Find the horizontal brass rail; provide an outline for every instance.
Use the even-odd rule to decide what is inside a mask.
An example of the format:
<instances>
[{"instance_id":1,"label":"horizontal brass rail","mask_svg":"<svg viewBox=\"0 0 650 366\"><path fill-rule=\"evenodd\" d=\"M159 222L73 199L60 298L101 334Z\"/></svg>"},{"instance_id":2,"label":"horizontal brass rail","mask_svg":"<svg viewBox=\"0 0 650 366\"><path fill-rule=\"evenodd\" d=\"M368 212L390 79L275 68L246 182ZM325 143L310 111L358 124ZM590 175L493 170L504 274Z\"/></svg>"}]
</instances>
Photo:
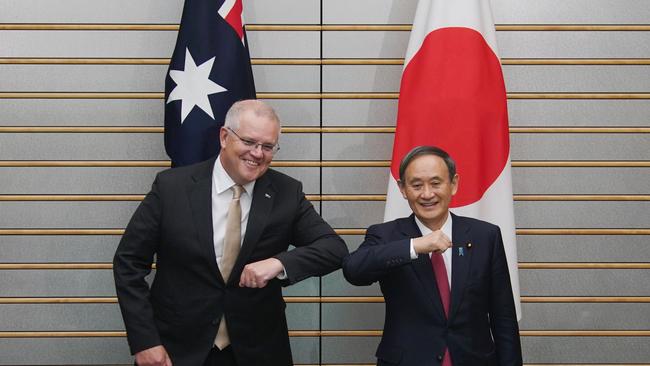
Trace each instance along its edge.
<instances>
[{"instance_id":1,"label":"horizontal brass rail","mask_svg":"<svg viewBox=\"0 0 650 366\"><path fill-rule=\"evenodd\" d=\"M0 297L0 304L112 304L117 303L117 297L42 297L20 298L4 298ZM288 303L321 303L321 297L285 297L284 300Z\"/></svg>"},{"instance_id":2,"label":"horizontal brass rail","mask_svg":"<svg viewBox=\"0 0 650 366\"><path fill-rule=\"evenodd\" d=\"M650 269L650 263L542 263L520 262L518 266L520 270L581 269L606 269L619 270L642 269L640 270ZM113 267L112 263L0 263L0 270L111 270ZM153 267L155 270L155 263Z\"/></svg>"},{"instance_id":3,"label":"horizontal brass rail","mask_svg":"<svg viewBox=\"0 0 650 366\"><path fill-rule=\"evenodd\" d=\"M650 296L541 296L521 296L521 303L650 303ZM0 304L113 304L117 303L117 297L0 297ZM381 296L354 296L304 297L286 296L284 299L286 303L317 303L330 304L383 303L385 299Z\"/></svg>"},{"instance_id":4,"label":"horizontal brass rail","mask_svg":"<svg viewBox=\"0 0 650 366\"><path fill-rule=\"evenodd\" d=\"M611 228L601 229L543 229L516 229L516 235L650 235L650 229L615 229Z\"/></svg>"},{"instance_id":5,"label":"horizontal brass rail","mask_svg":"<svg viewBox=\"0 0 650 366\"><path fill-rule=\"evenodd\" d=\"M650 93L507 93L508 99L578 99L584 100L589 99L601 100L614 99L620 99L624 100L631 99L650 99Z\"/></svg>"},{"instance_id":6,"label":"horizontal brass rail","mask_svg":"<svg viewBox=\"0 0 650 366\"><path fill-rule=\"evenodd\" d=\"M543 167L547 168L554 167L564 167L562 168L571 167L595 167L599 168L610 167L614 167L618 168L625 167L650 167L650 161L512 161L512 167Z\"/></svg>"},{"instance_id":7,"label":"horizontal brass rail","mask_svg":"<svg viewBox=\"0 0 650 366\"><path fill-rule=\"evenodd\" d=\"M0 304L113 304L117 303L117 297L0 297Z\"/></svg>"},{"instance_id":8,"label":"horizontal brass rail","mask_svg":"<svg viewBox=\"0 0 650 366\"><path fill-rule=\"evenodd\" d=\"M0 92L0 99L130 99L164 99L164 94L160 92Z\"/></svg>"},{"instance_id":9,"label":"horizontal brass rail","mask_svg":"<svg viewBox=\"0 0 650 366\"><path fill-rule=\"evenodd\" d=\"M161 92L0 92L0 99L125 99L129 100L136 99L163 99L165 95ZM507 98L512 100L519 99L528 99L532 100L551 99L612 100L641 100L650 99L650 93L567 93L551 92L549 93L507 93ZM394 92L383 93L379 92L357 93L334 92L330 93L257 93L257 97L261 99L322 99L327 100L342 99L346 100L355 99L398 99L399 94Z\"/></svg>"},{"instance_id":10,"label":"horizontal brass rail","mask_svg":"<svg viewBox=\"0 0 650 366\"><path fill-rule=\"evenodd\" d=\"M650 364L644 363L625 364L621 363L613 364L572 364L568 363L556 364L534 364L524 363L523 366L650 366ZM343 364L321 363L319 364L295 364L295 366L375 366L375 363L365 363ZM128 364L112 364L110 365L100 365L103 366L131 366ZM89 365L80 365L83 366L91 366Z\"/></svg>"},{"instance_id":11,"label":"horizontal brass rail","mask_svg":"<svg viewBox=\"0 0 650 366\"><path fill-rule=\"evenodd\" d=\"M544 25L540 24L538 25L528 24L524 25L508 24L496 24L496 31L650 31L650 25L610 25L596 24L588 25L570 24Z\"/></svg>"},{"instance_id":12,"label":"horizontal brass rail","mask_svg":"<svg viewBox=\"0 0 650 366\"><path fill-rule=\"evenodd\" d=\"M524 337L534 336L539 337L619 337L646 337L650 336L650 330L521 330L520 335ZM331 330L329 331L321 331L319 336L326 337L377 337L382 335L382 330Z\"/></svg>"},{"instance_id":13,"label":"horizontal brass rail","mask_svg":"<svg viewBox=\"0 0 650 366\"><path fill-rule=\"evenodd\" d=\"M646 363L636 363L632 364L624 363L619 363L613 364L607 363L589 364L583 363L575 364L571 363L553 364L538 364L524 363L523 366L650 366L650 364ZM322 365L325 366L364 366L362 365ZM373 366L373 364L367 366ZM307 364L303 366L308 366ZM127 366L129 365L124 365Z\"/></svg>"},{"instance_id":14,"label":"horizontal brass rail","mask_svg":"<svg viewBox=\"0 0 650 366\"><path fill-rule=\"evenodd\" d=\"M519 335L526 337L592 337L646 337L650 336L650 330L522 330Z\"/></svg>"},{"instance_id":15,"label":"horizontal brass rail","mask_svg":"<svg viewBox=\"0 0 650 366\"><path fill-rule=\"evenodd\" d=\"M621 363L613 364L582 364L584 363L576 364L567 363L557 364L537 364L523 363L523 366L650 366L650 364L644 363L625 364ZM365 364L360 364L356 363L352 364L334 364L325 363L321 364L297 364L294 366L375 366L377 363ZM109 365L112 366L130 366L128 365Z\"/></svg>"},{"instance_id":16,"label":"horizontal brass rail","mask_svg":"<svg viewBox=\"0 0 650 366\"><path fill-rule=\"evenodd\" d=\"M119 168L130 167L134 168L157 167L166 168L171 166L170 161L162 160L158 161L152 160L87 160L89 161L68 160L0 160L0 167L114 167ZM650 161L513 161L511 167L538 167L545 168L568 167L588 167L603 168L607 167L622 168L641 168L650 167ZM352 167L356 168L365 167L390 167L390 161L374 161L367 160L363 161L275 161L271 163L271 167Z\"/></svg>"},{"instance_id":17,"label":"horizontal brass rail","mask_svg":"<svg viewBox=\"0 0 650 366\"><path fill-rule=\"evenodd\" d=\"M103 126L99 127L85 126L0 126L0 133L164 133L164 127L128 126Z\"/></svg>"},{"instance_id":18,"label":"horizontal brass rail","mask_svg":"<svg viewBox=\"0 0 650 366\"><path fill-rule=\"evenodd\" d=\"M524 337L528 337L532 336L539 337L646 337L650 336L650 330L521 330L520 335ZM0 338L87 338L102 337L106 338L117 337L126 337L126 331L1 331ZM382 330L295 330L289 332L289 337L378 337L382 335Z\"/></svg>"},{"instance_id":19,"label":"horizontal brass rail","mask_svg":"<svg viewBox=\"0 0 650 366\"><path fill-rule=\"evenodd\" d=\"M576 297L568 296L546 296L542 297L532 296L521 296L521 303L650 303L650 296L574 296Z\"/></svg>"},{"instance_id":20,"label":"horizontal brass rail","mask_svg":"<svg viewBox=\"0 0 650 366\"><path fill-rule=\"evenodd\" d=\"M141 201L145 196L141 194L126 195L118 194L103 194L81 195L64 194L44 195L19 194L17 195L4 195L0 194L0 202L5 201L93 201ZM650 201L650 195L513 195L514 201L603 201ZM369 195L371 194L347 195L325 194L323 195L306 195L307 199L314 201L385 201L386 195Z\"/></svg>"},{"instance_id":21,"label":"horizontal brass rail","mask_svg":"<svg viewBox=\"0 0 650 366\"><path fill-rule=\"evenodd\" d=\"M0 270L111 270L113 267L112 263L0 263Z\"/></svg>"},{"instance_id":22,"label":"horizontal brass rail","mask_svg":"<svg viewBox=\"0 0 650 366\"><path fill-rule=\"evenodd\" d=\"M100 201L141 201L144 197L144 195L0 195L0 202L7 201L63 201L84 202L89 201L93 202Z\"/></svg>"},{"instance_id":23,"label":"horizontal brass rail","mask_svg":"<svg viewBox=\"0 0 650 366\"><path fill-rule=\"evenodd\" d=\"M45 57L2 57L0 60L0 64L31 65L168 65L170 61L170 58L132 58L101 57L94 58L92 57L82 58Z\"/></svg>"},{"instance_id":24,"label":"horizontal brass rail","mask_svg":"<svg viewBox=\"0 0 650 366\"><path fill-rule=\"evenodd\" d=\"M130 24L106 23L1 23L0 30L55 30L78 31L178 31L179 24ZM309 24L305 25L289 24L247 24L245 30L252 31L411 31L411 24L398 24L394 25L384 24L375 25L369 24L338 24L334 25L326 24ZM612 25L590 24L559 24L555 25L533 24L495 24L496 31L650 31L650 25Z\"/></svg>"},{"instance_id":25,"label":"horizontal brass rail","mask_svg":"<svg viewBox=\"0 0 650 366\"><path fill-rule=\"evenodd\" d=\"M564 269L613 269L617 270L638 269L650 269L650 263L542 263L520 262L517 267L521 270L540 270L547 269L551 270Z\"/></svg>"},{"instance_id":26,"label":"horizontal brass rail","mask_svg":"<svg viewBox=\"0 0 650 366\"><path fill-rule=\"evenodd\" d=\"M150 126L0 126L0 133L164 133L164 127ZM282 133L319 133L324 132L328 128L312 127L282 127ZM372 129L368 128L360 132L372 132L377 133L383 129L379 128ZM394 128L383 128L384 132L394 132ZM358 129L353 127L346 133L354 133Z\"/></svg>"},{"instance_id":27,"label":"horizontal brass rail","mask_svg":"<svg viewBox=\"0 0 650 366\"><path fill-rule=\"evenodd\" d=\"M650 235L650 229L615 229L611 228L607 229L516 229L516 235ZM0 235L34 235L38 236L45 235L55 236L62 235L70 235L74 236L79 235L123 235L124 229L29 229L0 229ZM366 229L361 228L338 228L334 230L340 235L365 235Z\"/></svg>"},{"instance_id":28,"label":"horizontal brass rail","mask_svg":"<svg viewBox=\"0 0 650 366\"><path fill-rule=\"evenodd\" d=\"M0 235L35 235L39 236L44 235L56 235L54 236L63 235L89 235L93 236L100 235L124 235L124 229L0 229Z\"/></svg>"},{"instance_id":29,"label":"horizontal brass rail","mask_svg":"<svg viewBox=\"0 0 650 366\"><path fill-rule=\"evenodd\" d=\"M4 331L0 333L0 338L88 338L105 337L109 338L116 337L126 337L126 331Z\"/></svg>"},{"instance_id":30,"label":"horizontal brass rail","mask_svg":"<svg viewBox=\"0 0 650 366\"><path fill-rule=\"evenodd\" d=\"M496 31L650 31L650 25L587 25L569 24L547 25L521 24L523 25L505 24L495 24ZM322 31L411 31L411 24L404 24L402 25L322 25ZM259 28L249 28L252 30L268 30L260 25Z\"/></svg>"},{"instance_id":31,"label":"horizontal brass rail","mask_svg":"<svg viewBox=\"0 0 650 366\"><path fill-rule=\"evenodd\" d=\"M0 133L164 133L164 127L150 126L0 126ZM571 133L586 134L639 134L650 133L650 127L510 127L508 132L513 133L545 134L549 133L556 134L567 134ZM377 133L395 133L395 127L292 127L288 126L282 128L282 132L291 134L310 133Z\"/></svg>"},{"instance_id":32,"label":"horizontal brass rail","mask_svg":"<svg viewBox=\"0 0 650 366\"><path fill-rule=\"evenodd\" d=\"M0 64L50 65L169 65L170 58L54 58L40 57L34 58L0 57ZM501 65L545 65L549 66L564 65L650 65L650 59L646 58L501 58ZM250 62L254 65L403 65L403 58L332 58L328 59L304 58L252 58Z\"/></svg>"},{"instance_id":33,"label":"horizontal brass rail","mask_svg":"<svg viewBox=\"0 0 650 366\"><path fill-rule=\"evenodd\" d=\"M542 229L516 229L516 235L650 235L650 229L573 229L553 229L546 228ZM339 228L334 230L340 235L365 235L366 231L365 229L357 228L347 228L349 229ZM0 235L2 232L0 229Z\"/></svg>"},{"instance_id":34,"label":"horizontal brass rail","mask_svg":"<svg viewBox=\"0 0 650 366\"><path fill-rule=\"evenodd\" d=\"M53 160L17 160L13 161L0 161L0 167L122 167L129 167L140 168L155 167L168 168L171 166L171 162L167 160L162 161L146 160L135 161L125 160L120 161L100 160L81 161L65 160L61 160L57 161Z\"/></svg>"},{"instance_id":35,"label":"horizontal brass rail","mask_svg":"<svg viewBox=\"0 0 650 366\"><path fill-rule=\"evenodd\" d=\"M524 65L528 66L537 65L618 65L650 65L650 59L644 58L501 58L501 65Z\"/></svg>"},{"instance_id":36,"label":"horizontal brass rail","mask_svg":"<svg viewBox=\"0 0 650 366\"><path fill-rule=\"evenodd\" d=\"M0 30L5 30L52 31L133 31L176 31L180 28L178 24L130 24L108 23L4 23L0 25Z\"/></svg>"},{"instance_id":37,"label":"horizontal brass rail","mask_svg":"<svg viewBox=\"0 0 650 366\"><path fill-rule=\"evenodd\" d=\"M0 202L5 201L69 201L82 202L89 201L93 202L98 201L140 201L144 199L144 195L120 195L98 194L96 195L0 195ZM307 199L314 201L385 201L385 195L306 195Z\"/></svg>"},{"instance_id":38,"label":"horizontal brass rail","mask_svg":"<svg viewBox=\"0 0 650 366\"><path fill-rule=\"evenodd\" d=\"M650 303L650 296L572 296L523 296L520 298L522 303ZM320 303L384 303L384 298L380 296L352 297L320 297Z\"/></svg>"},{"instance_id":39,"label":"horizontal brass rail","mask_svg":"<svg viewBox=\"0 0 650 366\"><path fill-rule=\"evenodd\" d=\"M519 133L542 134L548 133L559 134L577 133L598 134L610 134L614 133L619 134L623 134L650 133L650 127L510 127L510 133Z\"/></svg>"},{"instance_id":40,"label":"horizontal brass rail","mask_svg":"<svg viewBox=\"0 0 650 366\"><path fill-rule=\"evenodd\" d=\"M650 201L650 195L514 195L513 198L516 201Z\"/></svg>"}]
</instances>

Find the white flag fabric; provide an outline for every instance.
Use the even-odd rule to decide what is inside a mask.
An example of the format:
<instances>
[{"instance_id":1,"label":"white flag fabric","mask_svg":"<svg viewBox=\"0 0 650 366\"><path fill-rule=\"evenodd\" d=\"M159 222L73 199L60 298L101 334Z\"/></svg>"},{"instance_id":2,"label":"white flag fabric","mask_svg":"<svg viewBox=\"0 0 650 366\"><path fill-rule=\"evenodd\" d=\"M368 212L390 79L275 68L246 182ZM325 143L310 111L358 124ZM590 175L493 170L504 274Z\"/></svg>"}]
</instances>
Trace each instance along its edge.
<instances>
[{"instance_id":1,"label":"white flag fabric","mask_svg":"<svg viewBox=\"0 0 650 366\"><path fill-rule=\"evenodd\" d=\"M518 319L521 317L512 188L506 90L496 44L495 30L489 0L419 0L405 60L401 82L397 121L384 221L411 215L411 210L398 189L399 163L409 150L419 145L435 145L448 152L456 160L459 177L459 188L450 205L451 211L459 215L473 217L493 223L501 227L510 274Z\"/></svg>"}]
</instances>

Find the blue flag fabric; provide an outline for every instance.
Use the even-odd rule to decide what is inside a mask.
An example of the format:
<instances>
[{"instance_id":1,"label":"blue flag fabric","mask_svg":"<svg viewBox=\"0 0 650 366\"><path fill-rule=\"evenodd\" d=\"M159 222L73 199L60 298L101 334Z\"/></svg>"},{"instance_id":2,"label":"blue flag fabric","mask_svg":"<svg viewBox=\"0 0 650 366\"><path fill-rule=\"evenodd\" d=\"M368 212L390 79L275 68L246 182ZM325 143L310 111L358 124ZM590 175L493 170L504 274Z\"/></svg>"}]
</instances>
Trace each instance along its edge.
<instances>
[{"instance_id":1,"label":"blue flag fabric","mask_svg":"<svg viewBox=\"0 0 650 366\"><path fill-rule=\"evenodd\" d=\"M172 167L187 165L205 160L218 154L220 148L219 131L223 125L226 112L235 101L256 97L249 52L241 16L242 10L241 0L185 0L181 23L175 48L171 60L165 82L165 149L172 162Z\"/></svg>"}]
</instances>

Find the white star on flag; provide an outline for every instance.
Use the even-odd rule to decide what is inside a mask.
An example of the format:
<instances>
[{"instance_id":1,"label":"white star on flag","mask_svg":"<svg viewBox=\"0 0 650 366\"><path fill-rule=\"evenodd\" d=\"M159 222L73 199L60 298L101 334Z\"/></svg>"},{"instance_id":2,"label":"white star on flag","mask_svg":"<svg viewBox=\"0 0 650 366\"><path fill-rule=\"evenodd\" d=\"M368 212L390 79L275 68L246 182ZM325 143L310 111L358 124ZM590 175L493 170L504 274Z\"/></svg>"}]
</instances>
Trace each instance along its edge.
<instances>
[{"instance_id":1,"label":"white star on flag","mask_svg":"<svg viewBox=\"0 0 650 366\"><path fill-rule=\"evenodd\" d=\"M212 69L215 58L215 56L198 66L196 64L188 48L186 48L186 53L184 70L170 70L170 76L177 85L170 93L168 98L167 103L177 100L181 100L181 125L189 113L196 105L200 108L214 120L214 115L207 95L228 91L224 88L208 78Z\"/></svg>"}]
</instances>

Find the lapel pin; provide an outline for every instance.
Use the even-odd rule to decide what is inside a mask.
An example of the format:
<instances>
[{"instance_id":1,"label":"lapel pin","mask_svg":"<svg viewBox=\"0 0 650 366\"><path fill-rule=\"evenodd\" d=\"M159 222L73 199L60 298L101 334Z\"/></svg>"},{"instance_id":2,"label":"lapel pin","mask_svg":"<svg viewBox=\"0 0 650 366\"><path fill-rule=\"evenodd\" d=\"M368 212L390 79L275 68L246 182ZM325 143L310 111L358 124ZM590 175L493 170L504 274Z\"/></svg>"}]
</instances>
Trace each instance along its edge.
<instances>
[{"instance_id":1,"label":"lapel pin","mask_svg":"<svg viewBox=\"0 0 650 366\"><path fill-rule=\"evenodd\" d=\"M472 248L472 244L470 241L466 246L468 250Z\"/></svg>"},{"instance_id":2,"label":"lapel pin","mask_svg":"<svg viewBox=\"0 0 650 366\"><path fill-rule=\"evenodd\" d=\"M458 255L460 256L464 256L464 249L463 247L459 247L458 250Z\"/></svg>"},{"instance_id":3,"label":"lapel pin","mask_svg":"<svg viewBox=\"0 0 650 366\"><path fill-rule=\"evenodd\" d=\"M265 197L267 198L271 198L271 196L267 193L265 193Z\"/></svg>"}]
</instances>

